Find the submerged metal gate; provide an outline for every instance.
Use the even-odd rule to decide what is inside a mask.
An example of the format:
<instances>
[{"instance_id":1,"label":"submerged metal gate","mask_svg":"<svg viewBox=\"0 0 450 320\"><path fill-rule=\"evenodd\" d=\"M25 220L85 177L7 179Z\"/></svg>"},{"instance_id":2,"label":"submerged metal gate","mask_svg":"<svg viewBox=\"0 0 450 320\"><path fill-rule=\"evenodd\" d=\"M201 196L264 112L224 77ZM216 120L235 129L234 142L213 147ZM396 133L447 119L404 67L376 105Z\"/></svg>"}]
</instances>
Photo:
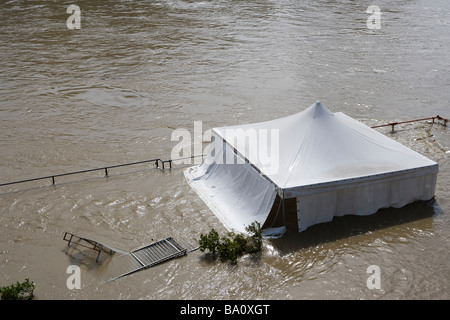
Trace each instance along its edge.
<instances>
[{"instance_id":1,"label":"submerged metal gate","mask_svg":"<svg viewBox=\"0 0 450 320\"><path fill-rule=\"evenodd\" d=\"M170 259L186 255L188 253L199 249L188 242L184 241L182 245L171 237L166 238L153 243L128 252L98 242L93 240L82 237L66 232L64 236L63 240L68 241L69 248L71 245L84 247L98 252L96 259L97 263L102 250L108 253L112 256L114 253L114 258L108 264L106 277L111 281L158 264Z\"/></svg>"},{"instance_id":2,"label":"submerged metal gate","mask_svg":"<svg viewBox=\"0 0 450 320\"><path fill-rule=\"evenodd\" d=\"M111 270L114 275L109 281L115 280L140 270L145 269L165 261L169 259L179 257L187 254L187 249L183 247L171 237L164 239L122 255L114 257L114 262Z\"/></svg>"}]
</instances>

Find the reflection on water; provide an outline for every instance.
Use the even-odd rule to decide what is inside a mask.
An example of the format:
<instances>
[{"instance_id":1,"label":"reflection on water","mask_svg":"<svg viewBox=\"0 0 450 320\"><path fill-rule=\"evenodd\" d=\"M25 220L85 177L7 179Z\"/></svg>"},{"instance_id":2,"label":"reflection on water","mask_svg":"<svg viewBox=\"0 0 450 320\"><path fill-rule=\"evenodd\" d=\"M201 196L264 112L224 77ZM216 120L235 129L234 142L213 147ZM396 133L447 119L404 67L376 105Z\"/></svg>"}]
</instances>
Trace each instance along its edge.
<instances>
[{"instance_id":1,"label":"reflection on water","mask_svg":"<svg viewBox=\"0 0 450 320\"><path fill-rule=\"evenodd\" d=\"M381 30L367 29L367 7L374 3L349 1L235 0L201 1L166 0L146 1L76 1L82 12L80 30L67 30L67 4L52 0L32 1L3 1L0 7L0 183L28 178L155 158L169 158L172 148L171 133L178 128L193 128L193 121L203 121L203 129L273 119L298 112L318 100L334 112L341 111L368 124L441 115L448 118L450 74L448 1L380 1ZM416 203L401 209L385 209L373 216L336 218L333 222L313 227L301 234L290 232L282 239L266 241L264 252L259 258L243 257L235 267L209 261L199 251L106 285L102 280L108 266L108 259L96 267L88 254L67 254L62 236L64 231L74 232L120 248L133 248L167 236L195 239L212 228L225 232L220 223L185 182L181 169L161 171L148 167L113 173L108 178L92 177L61 181L55 186L30 185L0 189L0 255L1 283L9 284L27 277L37 283L36 296L41 299L103 298L122 299L198 299L397 298L448 298L449 287L447 255L450 202L448 177L450 170L448 128L426 124L410 124L398 129L395 134L379 130L440 163L435 205ZM83 277L82 290L72 292L66 288L66 267L71 264L80 265ZM381 290L369 290L366 285L369 265L379 265L381 272Z\"/></svg>"}]
</instances>

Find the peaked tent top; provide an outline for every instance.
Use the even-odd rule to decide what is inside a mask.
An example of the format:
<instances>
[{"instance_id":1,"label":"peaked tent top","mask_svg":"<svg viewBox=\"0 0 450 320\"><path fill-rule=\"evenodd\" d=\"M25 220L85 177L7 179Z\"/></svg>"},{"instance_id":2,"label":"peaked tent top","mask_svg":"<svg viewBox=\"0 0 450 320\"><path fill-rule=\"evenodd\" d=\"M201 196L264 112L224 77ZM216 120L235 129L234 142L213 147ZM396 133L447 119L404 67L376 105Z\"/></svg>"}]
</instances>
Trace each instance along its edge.
<instances>
[{"instance_id":1,"label":"peaked tent top","mask_svg":"<svg viewBox=\"0 0 450 320\"><path fill-rule=\"evenodd\" d=\"M429 159L393 140L381 133L340 112L333 113L320 103L316 102L305 110L289 116L269 121L250 124L216 128L212 130L242 155L264 175L282 189L286 189L333 182L357 178L361 178L418 168L437 164Z\"/></svg>"}]
</instances>

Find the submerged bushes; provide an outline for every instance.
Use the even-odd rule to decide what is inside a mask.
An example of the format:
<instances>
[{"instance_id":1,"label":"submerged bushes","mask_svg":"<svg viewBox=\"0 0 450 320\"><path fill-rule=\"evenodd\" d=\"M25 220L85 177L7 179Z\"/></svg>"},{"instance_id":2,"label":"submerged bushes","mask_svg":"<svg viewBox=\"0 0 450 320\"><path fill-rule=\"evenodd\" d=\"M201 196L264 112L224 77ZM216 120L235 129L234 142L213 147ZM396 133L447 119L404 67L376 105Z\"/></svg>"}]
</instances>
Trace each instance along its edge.
<instances>
[{"instance_id":1,"label":"submerged bushes","mask_svg":"<svg viewBox=\"0 0 450 320\"><path fill-rule=\"evenodd\" d=\"M249 233L249 237L242 234L236 234L231 232L227 234L227 237L220 238L216 230L212 229L208 235L201 234L199 242L200 247L198 248L203 252L208 249L213 256L217 255L223 261L228 261L232 264L236 264L238 256L247 253L253 254L261 251L262 245L262 231L259 223L255 221L250 225L246 227L246 231Z\"/></svg>"},{"instance_id":2,"label":"submerged bushes","mask_svg":"<svg viewBox=\"0 0 450 320\"><path fill-rule=\"evenodd\" d=\"M30 300L34 298L34 292L35 286L34 282L32 282L27 278L24 282L20 283L12 284L10 286L0 287L1 300Z\"/></svg>"}]
</instances>

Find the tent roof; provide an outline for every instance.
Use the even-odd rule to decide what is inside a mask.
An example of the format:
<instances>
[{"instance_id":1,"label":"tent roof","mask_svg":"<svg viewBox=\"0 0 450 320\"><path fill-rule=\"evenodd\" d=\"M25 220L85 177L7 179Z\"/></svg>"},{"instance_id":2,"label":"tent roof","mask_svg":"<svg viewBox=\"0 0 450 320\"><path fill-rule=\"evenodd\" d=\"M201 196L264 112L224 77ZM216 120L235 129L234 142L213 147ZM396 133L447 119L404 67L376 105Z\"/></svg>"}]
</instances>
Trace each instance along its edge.
<instances>
[{"instance_id":1,"label":"tent roof","mask_svg":"<svg viewBox=\"0 0 450 320\"><path fill-rule=\"evenodd\" d=\"M228 229L245 233L245 226L254 221L265 223L273 206L277 192L282 198L297 198L297 216L299 232L316 223L331 221L334 216L349 214L365 215L374 213L380 208L393 206L399 207L416 200L427 200L434 195L438 167L436 163L371 128L341 113L333 113L317 102L305 110L293 115L271 121L213 129L213 146L201 165L185 169L185 176L191 186Z\"/></svg>"},{"instance_id":2,"label":"tent roof","mask_svg":"<svg viewBox=\"0 0 450 320\"><path fill-rule=\"evenodd\" d=\"M381 133L340 112L333 113L323 106L319 101L303 111L283 118L264 122L217 128L212 130L217 134L281 189L286 189L340 181L357 178L361 178L413 169L438 164L393 140Z\"/></svg>"}]
</instances>

